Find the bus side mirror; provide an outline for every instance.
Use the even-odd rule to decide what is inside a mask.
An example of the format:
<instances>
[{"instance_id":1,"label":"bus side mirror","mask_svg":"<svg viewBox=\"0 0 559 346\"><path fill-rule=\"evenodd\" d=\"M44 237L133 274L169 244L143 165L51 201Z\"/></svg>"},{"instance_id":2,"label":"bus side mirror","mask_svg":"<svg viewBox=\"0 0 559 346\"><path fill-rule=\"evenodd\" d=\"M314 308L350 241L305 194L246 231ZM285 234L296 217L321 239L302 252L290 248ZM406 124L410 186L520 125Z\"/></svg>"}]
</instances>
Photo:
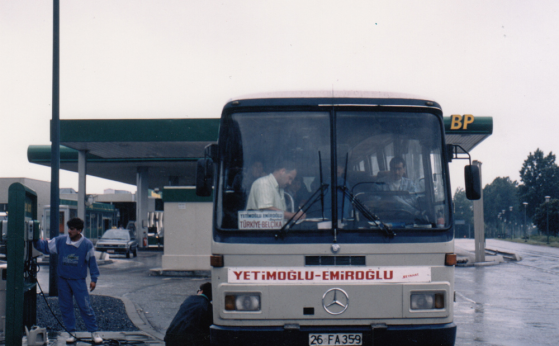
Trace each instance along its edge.
<instances>
[{"instance_id":1,"label":"bus side mirror","mask_svg":"<svg viewBox=\"0 0 559 346\"><path fill-rule=\"evenodd\" d=\"M207 158L198 160L197 164L196 183L196 194L199 196L206 197L211 196L212 192L213 174L214 169L212 159Z\"/></svg>"},{"instance_id":2,"label":"bus side mirror","mask_svg":"<svg viewBox=\"0 0 559 346\"><path fill-rule=\"evenodd\" d=\"M218 149L218 145L215 143L213 143L206 146L204 152L207 159L208 157L215 161L217 157Z\"/></svg>"},{"instance_id":3,"label":"bus side mirror","mask_svg":"<svg viewBox=\"0 0 559 346\"><path fill-rule=\"evenodd\" d=\"M451 144L447 144L446 147L446 158L448 163L451 163L454 157L454 154L455 146Z\"/></svg>"},{"instance_id":4,"label":"bus side mirror","mask_svg":"<svg viewBox=\"0 0 559 346\"><path fill-rule=\"evenodd\" d=\"M466 165L465 168L465 181L466 195L467 199L472 200L479 200L481 197L481 181L479 167L474 165Z\"/></svg>"}]
</instances>

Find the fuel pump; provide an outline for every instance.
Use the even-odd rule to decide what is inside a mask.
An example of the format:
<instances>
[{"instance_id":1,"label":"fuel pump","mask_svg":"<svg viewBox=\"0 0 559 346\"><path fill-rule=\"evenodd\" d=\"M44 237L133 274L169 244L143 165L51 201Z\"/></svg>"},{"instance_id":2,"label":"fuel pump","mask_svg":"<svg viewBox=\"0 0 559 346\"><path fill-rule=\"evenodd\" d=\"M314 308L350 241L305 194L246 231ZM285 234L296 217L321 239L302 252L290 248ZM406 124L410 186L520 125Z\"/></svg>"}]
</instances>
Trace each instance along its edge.
<instances>
[{"instance_id":1,"label":"fuel pump","mask_svg":"<svg viewBox=\"0 0 559 346\"><path fill-rule=\"evenodd\" d=\"M40 238L40 228L37 219L37 196L34 191L19 183L13 183L9 189L8 217L7 248L7 278L6 301L6 325L5 340L7 346L21 346L25 328L31 329L36 322L36 303L37 266L36 257L42 254L33 248L33 241Z\"/></svg>"}]
</instances>

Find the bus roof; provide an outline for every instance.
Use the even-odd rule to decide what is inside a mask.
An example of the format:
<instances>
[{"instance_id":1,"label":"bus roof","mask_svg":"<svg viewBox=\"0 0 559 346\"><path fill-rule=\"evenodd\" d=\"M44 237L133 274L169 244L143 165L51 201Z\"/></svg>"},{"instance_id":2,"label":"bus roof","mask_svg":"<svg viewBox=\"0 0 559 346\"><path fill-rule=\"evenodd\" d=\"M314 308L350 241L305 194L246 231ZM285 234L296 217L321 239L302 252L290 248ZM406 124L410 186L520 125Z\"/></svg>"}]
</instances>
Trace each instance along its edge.
<instances>
[{"instance_id":1,"label":"bus roof","mask_svg":"<svg viewBox=\"0 0 559 346\"><path fill-rule=\"evenodd\" d=\"M434 101L417 95L393 92L368 91L348 90L309 90L305 91L283 91L259 93L244 95L231 99L230 101L254 99L286 98L361 98L384 99L413 99Z\"/></svg>"}]
</instances>

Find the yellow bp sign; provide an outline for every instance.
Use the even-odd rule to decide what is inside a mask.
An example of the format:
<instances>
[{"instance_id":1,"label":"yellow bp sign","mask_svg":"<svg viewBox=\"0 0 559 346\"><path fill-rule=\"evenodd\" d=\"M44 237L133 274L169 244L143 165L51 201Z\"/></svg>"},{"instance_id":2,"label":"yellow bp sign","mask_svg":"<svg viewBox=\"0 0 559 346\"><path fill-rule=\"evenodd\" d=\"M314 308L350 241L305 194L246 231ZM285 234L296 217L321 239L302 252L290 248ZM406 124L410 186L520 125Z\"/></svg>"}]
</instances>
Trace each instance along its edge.
<instances>
[{"instance_id":1,"label":"yellow bp sign","mask_svg":"<svg viewBox=\"0 0 559 346\"><path fill-rule=\"evenodd\" d=\"M475 119L473 115L469 114L466 114L462 116L458 115L454 114L456 115L451 115L451 124L450 129L453 130L467 130L468 125L473 123Z\"/></svg>"}]
</instances>

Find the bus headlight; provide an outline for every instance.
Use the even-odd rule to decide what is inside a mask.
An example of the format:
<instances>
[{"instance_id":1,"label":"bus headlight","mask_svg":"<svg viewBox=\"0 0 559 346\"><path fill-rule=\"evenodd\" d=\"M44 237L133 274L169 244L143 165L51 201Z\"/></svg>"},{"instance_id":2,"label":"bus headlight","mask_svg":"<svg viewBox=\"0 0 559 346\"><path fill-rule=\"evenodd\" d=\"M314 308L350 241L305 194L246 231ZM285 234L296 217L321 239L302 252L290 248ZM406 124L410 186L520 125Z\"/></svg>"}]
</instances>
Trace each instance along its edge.
<instances>
[{"instance_id":1,"label":"bus headlight","mask_svg":"<svg viewBox=\"0 0 559 346\"><path fill-rule=\"evenodd\" d=\"M444 309L445 305L444 293L426 292L420 293L412 293L410 299L411 310L421 310L440 309Z\"/></svg>"},{"instance_id":2,"label":"bus headlight","mask_svg":"<svg viewBox=\"0 0 559 346\"><path fill-rule=\"evenodd\" d=\"M260 300L260 294L256 293L243 293L241 294L227 294L225 297L225 310L232 311L261 311Z\"/></svg>"}]
</instances>

